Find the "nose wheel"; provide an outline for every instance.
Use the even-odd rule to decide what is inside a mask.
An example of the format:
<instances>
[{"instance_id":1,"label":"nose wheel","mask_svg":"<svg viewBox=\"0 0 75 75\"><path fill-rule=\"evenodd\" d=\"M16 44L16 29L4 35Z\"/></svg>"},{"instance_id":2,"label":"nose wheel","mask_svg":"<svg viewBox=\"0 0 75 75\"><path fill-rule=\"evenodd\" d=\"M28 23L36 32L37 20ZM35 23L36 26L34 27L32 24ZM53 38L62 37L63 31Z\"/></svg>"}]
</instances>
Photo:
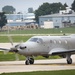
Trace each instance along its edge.
<instances>
[{"instance_id":1,"label":"nose wheel","mask_svg":"<svg viewBox=\"0 0 75 75\"><path fill-rule=\"evenodd\" d=\"M31 58L28 57L25 62L26 65L34 64L34 60L35 59Z\"/></svg>"}]
</instances>

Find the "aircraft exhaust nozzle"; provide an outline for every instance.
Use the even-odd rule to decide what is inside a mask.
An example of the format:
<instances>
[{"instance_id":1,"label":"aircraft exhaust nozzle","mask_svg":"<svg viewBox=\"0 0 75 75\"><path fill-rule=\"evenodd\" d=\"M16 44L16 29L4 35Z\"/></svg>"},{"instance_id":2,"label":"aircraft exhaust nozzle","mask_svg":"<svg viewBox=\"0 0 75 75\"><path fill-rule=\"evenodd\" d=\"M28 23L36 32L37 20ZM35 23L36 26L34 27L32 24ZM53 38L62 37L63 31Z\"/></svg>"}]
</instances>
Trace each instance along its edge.
<instances>
[{"instance_id":1,"label":"aircraft exhaust nozzle","mask_svg":"<svg viewBox=\"0 0 75 75\"><path fill-rule=\"evenodd\" d=\"M21 49L23 49L28 48L26 46L22 47L21 45L20 48Z\"/></svg>"}]
</instances>

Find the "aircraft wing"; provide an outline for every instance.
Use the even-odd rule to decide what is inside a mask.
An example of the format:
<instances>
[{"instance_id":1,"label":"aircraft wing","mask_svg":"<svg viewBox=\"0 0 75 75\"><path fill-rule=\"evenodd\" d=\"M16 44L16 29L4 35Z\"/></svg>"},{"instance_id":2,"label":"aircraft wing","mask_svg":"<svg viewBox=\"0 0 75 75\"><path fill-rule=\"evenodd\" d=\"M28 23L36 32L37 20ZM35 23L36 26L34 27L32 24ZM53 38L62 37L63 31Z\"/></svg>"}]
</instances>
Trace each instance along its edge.
<instances>
[{"instance_id":1,"label":"aircraft wing","mask_svg":"<svg viewBox=\"0 0 75 75\"><path fill-rule=\"evenodd\" d=\"M63 48L55 48L51 50L50 49L49 55L55 55L68 53L75 53L75 49L71 50L70 50Z\"/></svg>"}]
</instances>

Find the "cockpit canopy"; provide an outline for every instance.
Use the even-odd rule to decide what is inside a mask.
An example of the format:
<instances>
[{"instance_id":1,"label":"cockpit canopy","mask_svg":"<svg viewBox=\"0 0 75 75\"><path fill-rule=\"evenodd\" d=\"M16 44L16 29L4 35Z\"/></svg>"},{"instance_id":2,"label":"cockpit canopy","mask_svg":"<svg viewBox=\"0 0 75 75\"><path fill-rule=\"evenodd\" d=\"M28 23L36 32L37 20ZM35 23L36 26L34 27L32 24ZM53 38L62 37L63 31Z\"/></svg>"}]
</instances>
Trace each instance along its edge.
<instances>
[{"instance_id":1,"label":"cockpit canopy","mask_svg":"<svg viewBox=\"0 0 75 75\"><path fill-rule=\"evenodd\" d=\"M43 42L42 38L39 38L33 37L28 40L28 41L32 42L43 43Z\"/></svg>"}]
</instances>

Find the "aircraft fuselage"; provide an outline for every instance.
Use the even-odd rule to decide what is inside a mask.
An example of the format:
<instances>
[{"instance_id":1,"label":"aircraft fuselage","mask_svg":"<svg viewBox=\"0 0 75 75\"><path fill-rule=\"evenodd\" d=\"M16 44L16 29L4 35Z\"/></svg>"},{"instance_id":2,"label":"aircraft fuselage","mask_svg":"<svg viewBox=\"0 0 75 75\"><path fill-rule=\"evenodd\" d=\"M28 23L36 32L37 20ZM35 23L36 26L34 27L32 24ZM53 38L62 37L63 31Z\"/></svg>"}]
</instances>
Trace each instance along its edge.
<instances>
[{"instance_id":1,"label":"aircraft fuselage","mask_svg":"<svg viewBox=\"0 0 75 75\"><path fill-rule=\"evenodd\" d=\"M75 37L71 36L35 36L31 38L39 38L35 41L32 41L28 40L28 41L20 45L25 46L28 48L21 50L19 50L19 53L26 56L31 55L29 56L34 55L48 55L50 51L51 50L55 48L63 48L68 50L72 50L75 49ZM39 40L40 39L42 40ZM61 51L61 50L60 49L60 51Z\"/></svg>"}]
</instances>

